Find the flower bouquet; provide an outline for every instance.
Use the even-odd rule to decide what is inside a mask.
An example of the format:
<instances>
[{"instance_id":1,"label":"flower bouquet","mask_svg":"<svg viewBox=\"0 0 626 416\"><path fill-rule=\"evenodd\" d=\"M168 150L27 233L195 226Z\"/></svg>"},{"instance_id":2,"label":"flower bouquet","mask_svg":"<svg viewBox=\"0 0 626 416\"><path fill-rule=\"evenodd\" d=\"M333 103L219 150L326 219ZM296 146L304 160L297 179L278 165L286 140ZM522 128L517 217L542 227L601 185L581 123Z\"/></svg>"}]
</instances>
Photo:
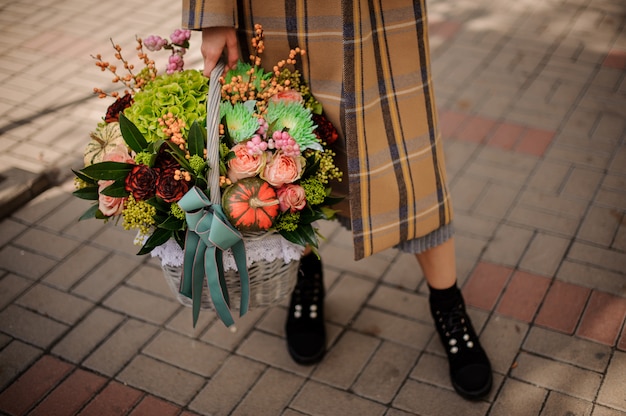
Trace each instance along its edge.
<instances>
[{"instance_id":1,"label":"flower bouquet","mask_svg":"<svg viewBox=\"0 0 626 416\"><path fill-rule=\"evenodd\" d=\"M239 297L241 315L251 306L267 306L281 301L293 289L300 255L304 246L318 247L319 237L314 222L333 218L335 211L330 207L340 200L331 196L330 181L341 180L342 174L334 163L334 153L326 147L337 139L337 132L323 115L322 109L297 71L289 69L304 52L297 48L289 52L289 57L275 65L272 71L265 71L260 64L264 45L262 28L257 26L252 42L254 52L249 63L239 62L236 68L222 75L223 64L210 76L210 82L197 70L185 70L183 57L189 45L190 31L176 30L168 40L155 36L137 40L137 55L144 65L140 72L122 55L122 48L114 43L115 55L128 74L120 75L116 66L95 55L96 65L114 75L113 82L126 86L123 94L94 89L99 96L115 98L103 121L98 124L85 150L84 167L76 172L76 197L96 201L81 217L120 222L125 229L137 229L138 254L150 253L161 258L165 276L181 302L194 308L194 325L200 306L214 308L227 326L233 323L228 310L232 299ZM154 62L143 49L151 51L171 50L166 74L158 75Z\"/></svg>"}]
</instances>

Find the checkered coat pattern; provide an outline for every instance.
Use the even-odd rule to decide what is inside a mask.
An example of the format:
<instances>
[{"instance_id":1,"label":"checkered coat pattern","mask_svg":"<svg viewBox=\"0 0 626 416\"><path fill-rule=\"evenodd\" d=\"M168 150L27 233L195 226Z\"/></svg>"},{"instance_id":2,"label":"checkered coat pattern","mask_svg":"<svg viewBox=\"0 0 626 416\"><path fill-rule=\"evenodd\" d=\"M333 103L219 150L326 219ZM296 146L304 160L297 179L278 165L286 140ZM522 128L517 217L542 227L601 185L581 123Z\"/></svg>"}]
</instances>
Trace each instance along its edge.
<instances>
[{"instance_id":1,"label":"checkered coat pattern","mask_svg":"<svg viewBox=\"0 0 626 416\"><path fill-rule=\"evenodd\" d=\"M298 68L307 80L315 96L323 105L326 115L340 131L343 138L337 150L345 177L339 187L348 195L346 207L342 214L350 217L356 260L404 242L436 233L452 221L452 210L447 186L443 151L431 79L425 0L291 0L287 1L223 0L183 0L183 26L192 29L215 26L236 26L239 30L243 58L249 55L248 47L255 23L263 24L266 50L262 56L264 66L273 66L278 60L286 58L289 49L299 46L307 51Z\"/></svg>"}]
</instances>

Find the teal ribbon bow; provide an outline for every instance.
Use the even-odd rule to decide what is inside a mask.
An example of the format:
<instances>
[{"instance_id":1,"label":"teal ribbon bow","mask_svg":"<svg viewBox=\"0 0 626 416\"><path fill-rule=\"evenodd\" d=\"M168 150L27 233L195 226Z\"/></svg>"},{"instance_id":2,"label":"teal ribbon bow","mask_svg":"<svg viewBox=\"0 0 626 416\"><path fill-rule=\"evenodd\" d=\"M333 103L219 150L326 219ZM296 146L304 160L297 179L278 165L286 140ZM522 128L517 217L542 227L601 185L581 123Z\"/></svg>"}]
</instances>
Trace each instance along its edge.
<instances>
[{"instance_id":1,"label":"teal ribbon bow","mask_svg":"<svg viewBox=\"0 0 626 416\"><path fill-rule=\"evenodd\" d=\"M235 324L230 312L230 302L224 274L223 255L224 250L231 249L239 272L241 286L240 317L248 311L250 294L249 289L249 277L247 269L245 248L241 233L229 223L220 204L211 203L204 193L197 187L192 187L177 204L185 211L188 228L185 241L184 264L184 270L179 292L192 300L193 325L196 325L200 310L202 290L205 276L213 305L217 314L224 324L228 327Z\"/></svg>"}]
</instances>

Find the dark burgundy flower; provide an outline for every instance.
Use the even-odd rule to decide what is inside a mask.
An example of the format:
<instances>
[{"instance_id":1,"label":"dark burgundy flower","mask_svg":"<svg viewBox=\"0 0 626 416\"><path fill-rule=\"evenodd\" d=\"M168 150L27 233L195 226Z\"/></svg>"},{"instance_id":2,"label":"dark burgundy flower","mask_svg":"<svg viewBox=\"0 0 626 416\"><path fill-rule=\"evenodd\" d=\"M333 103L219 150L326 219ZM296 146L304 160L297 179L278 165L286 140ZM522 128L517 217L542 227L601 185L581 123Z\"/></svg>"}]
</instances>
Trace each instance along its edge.
<instances>
[{"instance_id":1,"label":"dark burgundy flower","mask_svg":"<svg viewBox=\"0 0 626 416\"><path fill-rule=\"evenodd\" d=\"M330 145L336 141L339 136L337 131L333 124L323 115L313 114L312 118L317 127L315 131L317 138L328 145Z\"/></svg>"},{"instance_id":2,"label":"dark burgundy flower","mask_svg":"<svg viewBox=\"0 0 626 416\"><path fill-rule=\"evenodd\" d=\"M180 168L180 165L168 150L170 148L164 144L160 148L155 161L154 166L161 169L174 168Z\"/></svg>"},{"instance_id":3,"label":"dark burgundy flower","mask_svg":"<svg viewBox=\"0 0 626 416\"><path fill-rule=\"evenodd\" d=\"M189 189L190 185L185 179L181 178L175 179L175 168L167 168L161 170L156 183L156 195L158 196L168 203L175 202L181 199Z\"/></svg>"},{"instance_id":4,"label":"dark burgundy flower","mask_svg":"<svg viewBox=\"0 0 626 416\"><path fill-rule=\"evenodd\" d=\"M126 178L125 183L125 190L131 192L135 200L144 200L148 199L154 195L159 172L155 169L143 164L139 164L134 167Z\"/></svg>"},{"instance_id":5,"label":"dark burgundy flower","mask_svg":"<svg viewBox=\"0 0 626 416\"><path fill-rule=\"evenodd\" d=\"M133 101L133 97L129 94L125 94L124 96L120 97L112 104L108 107L107 112L105 118L105 122L110 123L119 121L119 113L124 111L126 108L130 107Z\"/></svg>"}]
</instances>

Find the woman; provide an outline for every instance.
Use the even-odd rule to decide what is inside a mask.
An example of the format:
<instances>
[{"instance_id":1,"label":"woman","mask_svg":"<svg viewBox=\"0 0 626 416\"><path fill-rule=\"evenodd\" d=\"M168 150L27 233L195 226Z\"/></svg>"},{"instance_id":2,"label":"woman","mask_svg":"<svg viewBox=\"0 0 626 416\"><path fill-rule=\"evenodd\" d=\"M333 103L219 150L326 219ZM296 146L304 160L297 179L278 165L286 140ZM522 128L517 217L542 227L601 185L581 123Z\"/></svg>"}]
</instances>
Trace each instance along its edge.
<instances>
[{"instance_id":1,"label":"woman","mask_svg":"<svg viewBox=\"0 0 626 416\"><path fill-rule=\"evenodd\" d=\"M347 175L343 182L349 207L343 210L344 224L352 229L356 260L394 246L404 251L414 253L428 283L430 291L429 301L436 328L448 357L451 380L456 391L465 398L474 399L486 396L492 385L491 366L467 315L461 293L457 287L451 205L446 181L444 161L431 82L425 0L368 1L364 0L316 1L309 0L248 2L225 0L183 0L183 24L186 28L202 30L202 52L204 59L204 73L208 76L219 58L224 56L227 68L234 67L240 55L250 56L246 49L257 23L263 26L265 38L264 64L272 64L284 58L288 51L298 45L307 51L298 68L323 106L326 115L340 132L337 163ZM324 292L321 260L309 253L301 261L298 283L292 295L286 327L288 350L295 361L302 364L317 363L324 355L326 342L323 315Z\"/></svg>"}]
</instances>

